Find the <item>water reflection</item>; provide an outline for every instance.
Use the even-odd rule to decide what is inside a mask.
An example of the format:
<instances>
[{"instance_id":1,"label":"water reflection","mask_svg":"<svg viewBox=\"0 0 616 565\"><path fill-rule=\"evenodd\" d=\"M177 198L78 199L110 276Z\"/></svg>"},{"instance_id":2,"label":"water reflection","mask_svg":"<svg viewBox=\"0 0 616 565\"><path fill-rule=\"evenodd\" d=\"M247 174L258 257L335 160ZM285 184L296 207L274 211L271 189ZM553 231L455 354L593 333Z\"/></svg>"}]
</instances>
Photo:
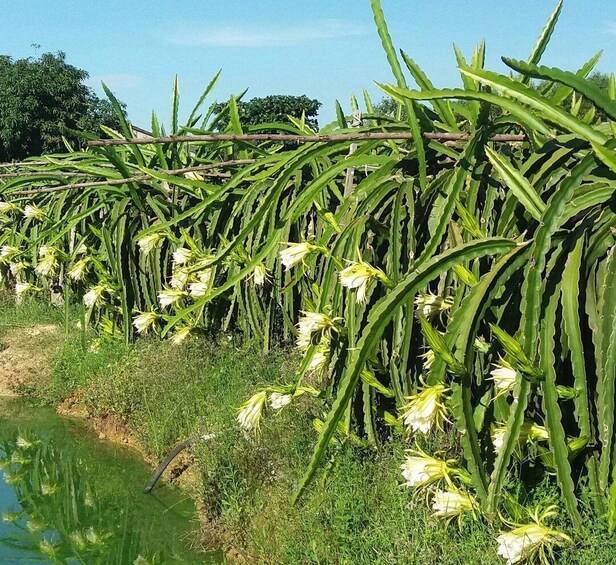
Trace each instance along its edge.
<instances>
[{"instance_id":1,"label":"water reflection","mask_svg":"<svg viewBox=\"0 0 616 565\"><path fill-rule=\"evenodd\" d=\"M163 488L154 496L143 496L142 490L148 471L140 461L118 448L95 443L79 423L60 420L54 415L36 416L19 404L0 403L0 510L2 517L0 524L0 563L60 563L113 564L204 563L204 556L198 557L187 550L186 536L190 528L191 505L174 491ZM205 562L216 562L212 557ZM3 415L13 413L10 419Z\"/></svg>"}]
</instances>

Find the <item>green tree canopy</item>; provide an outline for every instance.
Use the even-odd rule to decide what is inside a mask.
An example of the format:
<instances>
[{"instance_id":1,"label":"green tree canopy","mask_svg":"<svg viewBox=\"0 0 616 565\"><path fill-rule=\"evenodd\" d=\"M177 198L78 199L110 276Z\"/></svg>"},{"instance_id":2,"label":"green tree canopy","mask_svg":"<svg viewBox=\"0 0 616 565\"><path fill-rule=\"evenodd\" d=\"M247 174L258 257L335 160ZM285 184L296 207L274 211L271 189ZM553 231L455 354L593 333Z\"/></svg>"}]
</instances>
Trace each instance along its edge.
<instances>
[{"instance_id":1,"label":"green tree canopy","mask_svg":"<svg viewBox=\"0 0 616 565\"><path fill-rule=\"evenodd\" d=\"M29 58L14 60L8 56L0 56L0 161L19 160L29 156L64 150L63 135L72 143L80 142L77 131L100 135L100 124L116 127L117 121L109 101L99 99L83 81L89 76L87 72L66 63L64 52L55 54L47 53L37 58Z\"/></svg>"},{"instance_id":2,"label":"green tree canopy","mask_svg":"<svg viewBox=\"0 0 616 565\"><path fill-rule=\"evenodd\" d=\"M257 97L247 101L238 101L238 111L241 125L248 126L274 122L283 123L289 123L288 115L298 119L305 115L307 125L314 130L318 129L318 123L316 118L318 111L322 104L317 99L311 99L304 95L300 96L284 95L271 95L264 97ZM217 103L214 109L218 112L224 109L225 104ZM220 121L221 127L226 127L229 122L229 117Z\"/></svg>"}]
</instances>

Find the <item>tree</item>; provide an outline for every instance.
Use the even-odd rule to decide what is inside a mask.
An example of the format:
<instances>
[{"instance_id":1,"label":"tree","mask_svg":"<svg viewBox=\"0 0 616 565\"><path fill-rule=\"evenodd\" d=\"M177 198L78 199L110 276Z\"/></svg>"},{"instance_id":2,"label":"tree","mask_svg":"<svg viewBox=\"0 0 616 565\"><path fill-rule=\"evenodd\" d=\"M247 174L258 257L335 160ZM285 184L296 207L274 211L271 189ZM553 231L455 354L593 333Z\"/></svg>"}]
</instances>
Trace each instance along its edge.
<instances>
[{"instance_id":1,"label":"tree","mask_svg":"<svg viewBox=\"0 0 616 565\"><path fill-rule=\"evenodd\" d=\"M46 53L39 57L14 60L7 56L0 56L0 161L19 160L29 156L64 150L62 135L74 144L79 144L81 140L77 132L84 132L100 136L100 124L116 128L118 123L111 104L106 100L99 99L90 88L82 82L89 76L87 72L66 63L64 53L60 52L56 54Z\"/></svg>"},{"instance_id":2,"label":"tree","mask_svg":"<svg viewBox=\"0 0 616 565\"><path fill-rule=\"evenodd\" d=\"M253 98L248 101L239 101L237 105L240 122L244 127L266 123L290 123L289 116L299 119L305 115L307 125L314 130L318 129L318 123L316 117L321 104L318 100L309 98L304 95L300 96L282 95L269 95L271 96ZM227 104L216 103L214 107L214 112L221 112ZM220 125L223 129L229 124L229 115L220 120Z\"/></svg>"}]
</instances>

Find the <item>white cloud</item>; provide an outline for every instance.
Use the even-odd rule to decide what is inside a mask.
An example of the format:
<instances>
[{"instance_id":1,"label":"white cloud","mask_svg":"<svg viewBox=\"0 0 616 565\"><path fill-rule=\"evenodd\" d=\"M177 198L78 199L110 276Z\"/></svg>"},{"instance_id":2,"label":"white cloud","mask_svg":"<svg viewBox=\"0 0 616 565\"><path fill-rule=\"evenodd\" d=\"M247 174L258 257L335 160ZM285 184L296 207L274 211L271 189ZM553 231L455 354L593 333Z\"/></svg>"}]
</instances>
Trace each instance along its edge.
<instances>
[{"instance_id":1,"label":"white cloud","mask_svg":"<svg viewBox=\"0 0 616 565\"><path fill-rule=\"evenodd\" d=\"M362 35L368 31L364 26L337 19L329 19L309 22L298 25L284 27L235 25L208 27L198 29L194 27L176 28L175 32L165 38L170 42L178 45L191 46L208 46L237 48L246 47L259 47L288 46L307 43L315 41Z\"/></svg>"},{"instance_id":2,"label":"white cloud","mask_svg":"<svg viewBox=\"0 0 616 565\"><path fill-rule=\"evenodd\" d=\"M90 77L87 82L92 86L99 89L102 81L113 91L118 90L124 91L127 90L131 90L139 87L142 81L142 77L133 74L123 73L114 73L112 74L98 75Z\"/></svg>"}]
</instances>

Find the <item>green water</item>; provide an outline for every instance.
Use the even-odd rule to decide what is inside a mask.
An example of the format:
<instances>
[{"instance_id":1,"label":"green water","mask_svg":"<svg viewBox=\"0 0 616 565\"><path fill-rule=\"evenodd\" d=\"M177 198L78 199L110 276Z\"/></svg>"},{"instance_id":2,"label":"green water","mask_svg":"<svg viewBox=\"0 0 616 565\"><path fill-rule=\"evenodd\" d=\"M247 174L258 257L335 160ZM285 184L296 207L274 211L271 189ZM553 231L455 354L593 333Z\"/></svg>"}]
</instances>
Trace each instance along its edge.
<instances>
[{"instance_id":1,"label":"green water","mask_svg":"<svg viewBox=\"0 0 616 565\"><path fill-rule=\"evenodd\" d=\"M193 505L174 488L159 484L152 495L143 495L143 489L151 471L135 454L124 448L100 442L83 422L60 418L51 410L27 407L22 401L0 400L0 564L67 563L135 565L160 564L221 563L220 556L189 551L190 538L196 527Z\"/></svg>"}]
</instances>

